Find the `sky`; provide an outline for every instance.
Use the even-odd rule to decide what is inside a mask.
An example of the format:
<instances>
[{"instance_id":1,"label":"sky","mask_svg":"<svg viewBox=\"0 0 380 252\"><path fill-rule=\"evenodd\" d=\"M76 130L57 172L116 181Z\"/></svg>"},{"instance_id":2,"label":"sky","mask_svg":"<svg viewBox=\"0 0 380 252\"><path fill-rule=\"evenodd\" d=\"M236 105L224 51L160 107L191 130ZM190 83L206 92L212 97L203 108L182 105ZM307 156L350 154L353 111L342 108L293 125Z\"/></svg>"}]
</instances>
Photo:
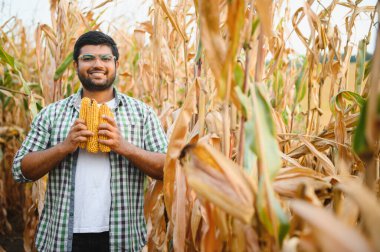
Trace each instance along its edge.
<instances>
[{"instance_id":1,"label":"sky","mask_svg":"<svg viewBox=\"0 0 380 252\"><path fill-rule=\"evenodd\" d=\"M0 0L0 25L14 15L22 19L25 25L34 29L38 23L42 23L51 24L50 17L49 0ZM152 0L115 0L107 4L108 8L102 16L106 25L113 20L123 20L132 27L138 23L148 20L148 13ZM364 38L368 32L370 24L370 19L369 15L360 14L353 30L353 45L357 44L359 40ZM332 23L339 27L344 37L344 19L348 12L347 8L338 6L332 19ZM288 45L294 49L297 53L305 53L305 48L294 31L293 33L290 25L288 29L289 36ZM301 6L304 1L296 0L288 0L290 7L291 16ZM319 12L324 6L326 7L332 0L317 0L313 6L314 11ZM87 1L79 0L79 6L83 9L89 6L97 4L104 1L96 0ZM370 43L368 46L368 52L373 54L376 37L376 32L373 28ZM302 31L307 35L309 30L306 17L300 25ZM363 0L359 6L375 5L377 0ZM354 49L353 54L356 55L356 49ZM174 0L173 3L177 2Z\"/></svg>"},{"instance_id":2,"label":"sky","mask_svg":"<svg viewBox=\"0 0 380 252\"><path fill-rule=\"evenodd\" d=\"M16 16L22 19L26 25L30 25L35 26L39 23L43 23L50 24L50 0L0 0L0 25L9 18L13 16ZM141 0L113 0L112 2L107 4L108 7L106 12L102 16L106 20L110 21L118 17L126 20L133 24L137 22L145 21L148 14L150 2L153 1ZM105 2L100 0L79 0L78 3L82 10L91 6L95 6L100 3Z\"/></svg>"}]
</instances>

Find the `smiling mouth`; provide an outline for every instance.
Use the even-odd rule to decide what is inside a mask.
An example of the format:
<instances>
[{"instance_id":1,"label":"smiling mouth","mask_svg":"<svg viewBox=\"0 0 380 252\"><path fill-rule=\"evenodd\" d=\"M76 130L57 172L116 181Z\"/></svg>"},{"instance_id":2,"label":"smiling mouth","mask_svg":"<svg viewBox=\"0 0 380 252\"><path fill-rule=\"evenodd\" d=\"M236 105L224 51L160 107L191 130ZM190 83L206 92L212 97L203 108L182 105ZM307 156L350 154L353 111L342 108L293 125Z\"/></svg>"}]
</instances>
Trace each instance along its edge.
<instances>
[{"instance_id":1,"label":"smiling mouth","mask_svg":"<svg viewBox=\"0 0 380 252\"><path fill-rule=\"evenodd\" d=\"M89 75L92 77L97 78L101 78L105 76L106 74L105 72L101 71L102 72L98 71L91 71L93 72L89 72Z\"/></svg>"}]
</instances>

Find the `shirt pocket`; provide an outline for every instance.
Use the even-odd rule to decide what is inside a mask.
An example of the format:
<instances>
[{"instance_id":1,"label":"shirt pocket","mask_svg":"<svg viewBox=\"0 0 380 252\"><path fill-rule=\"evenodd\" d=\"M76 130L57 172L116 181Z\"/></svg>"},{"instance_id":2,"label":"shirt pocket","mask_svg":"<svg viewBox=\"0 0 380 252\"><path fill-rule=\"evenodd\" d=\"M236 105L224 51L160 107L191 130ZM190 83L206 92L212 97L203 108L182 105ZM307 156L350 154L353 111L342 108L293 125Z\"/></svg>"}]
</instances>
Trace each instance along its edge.
<instances>
[{"instance_id":1,"label":"shirt pocket","mask_svg":"<svg viewBox=\"0 0 380 252\"><path fill-rule=\"evenodd\" d=\"M70 131L72 125L73 125L76 118L76 114L75 114L70 113L69 115L67 111L60 116L54 119L53 124L51 130L51 136L50 140L51 146L54 146L64 141L67 137Z\"/></svg>"},{"instance_id":2,"label":"shirt pocket","mask_svg":"<svg viewBox=\"0 0 380 252\"><path fill-rule=\"evenodd\" d=\"M69 130L63 128L63 125L57 124L56 124L52 127L51 131L51 135L50 142L51 146L54 146L58 144L59 143L63 142L66 138L68 134Z\"/></svg>"},{"instance_id":3,"label":"shirt pocket","mask_svg":"<svg viewBox=\"0 0 380 252\"><path fill-rule=\"evenodd\" d=\"M140 148L143 148L144 144L144 139L143 134L144 130L144 126L142 123L134 122L129 122L119 126L122 135L124 139L125 139L130 143Z\"/></svg>"}]
</instances>

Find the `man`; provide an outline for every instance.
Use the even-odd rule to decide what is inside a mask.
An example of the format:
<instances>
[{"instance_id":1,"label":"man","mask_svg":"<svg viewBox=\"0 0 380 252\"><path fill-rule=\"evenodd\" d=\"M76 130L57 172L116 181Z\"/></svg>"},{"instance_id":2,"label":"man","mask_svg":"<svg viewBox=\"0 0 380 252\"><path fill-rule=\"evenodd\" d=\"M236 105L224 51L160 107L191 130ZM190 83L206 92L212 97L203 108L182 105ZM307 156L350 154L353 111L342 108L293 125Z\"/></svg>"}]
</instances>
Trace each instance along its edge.
<instances>
[{"instance_id":1,"label":"man","mask_svg":"<svg viewBox=\"0 0 380 252\"><path fill-rule=\"evenodd\" d=\"M36 234L36 246L39 251L140 251L145 244L146 227L143 213L144 195L143 186L145 174L157 179L162 179L167 141L164 132L154 111L143 103L118 92L113 86L119 62L118 48L112 38L98 31L91 31L79 37L75 44L73 56L74 63L82 88L79 92L65 99L49 105L40 112L33 121L30 131L15 157L12 172L17 181L34 181L49 173L45 202ZM93 133L87 129L84 121L78 118L82 96L94 99L100 104L107 103L113 112L115 118L105 117L109 124L99 124L98 135L108 136L108 140L97 140L111 148L111 153L89 153L78 147L81 142L85 142Z\"/></svg>"}]
</instances>

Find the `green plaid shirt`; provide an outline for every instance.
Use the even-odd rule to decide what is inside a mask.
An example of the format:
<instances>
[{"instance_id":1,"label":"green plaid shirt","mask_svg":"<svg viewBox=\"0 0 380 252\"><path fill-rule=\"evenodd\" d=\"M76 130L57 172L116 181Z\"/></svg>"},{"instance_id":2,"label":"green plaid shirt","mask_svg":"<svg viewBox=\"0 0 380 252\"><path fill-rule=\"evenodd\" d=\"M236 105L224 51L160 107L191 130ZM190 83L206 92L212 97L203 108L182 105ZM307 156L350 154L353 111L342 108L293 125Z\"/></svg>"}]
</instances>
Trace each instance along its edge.
<instances>
[{"instance_id":1,"label":"green plaid shirt","mask_svg":"<svg viewBox=\"0 0 380 252\"><path fill-rule=\"evenodd\" d=\"M109 156L111 168L111 192L110 227L110 251L140 251L146 242L146 225L143 212L144 200L144 174L124 157L111 151ZM36 237L36 246L39 251L71 251L73 234L75 176L78 151L68 155L59 165L50 171L44 205L37 230ZM15 180L22 182L28 182L21 172L21 160L27 153L47 149L63 141L69 133L70 128L79 114L81 95L81 91L67 98L52 104L43 109L34 119L29 133L15 157L12 170ZM115 90L116 106L114 113L118 126L124 138L136 146L151 152L166 153L167 145L166 136L154 111L150 107L139 101L120 93Z\"/></svg>"}]
</instances>

